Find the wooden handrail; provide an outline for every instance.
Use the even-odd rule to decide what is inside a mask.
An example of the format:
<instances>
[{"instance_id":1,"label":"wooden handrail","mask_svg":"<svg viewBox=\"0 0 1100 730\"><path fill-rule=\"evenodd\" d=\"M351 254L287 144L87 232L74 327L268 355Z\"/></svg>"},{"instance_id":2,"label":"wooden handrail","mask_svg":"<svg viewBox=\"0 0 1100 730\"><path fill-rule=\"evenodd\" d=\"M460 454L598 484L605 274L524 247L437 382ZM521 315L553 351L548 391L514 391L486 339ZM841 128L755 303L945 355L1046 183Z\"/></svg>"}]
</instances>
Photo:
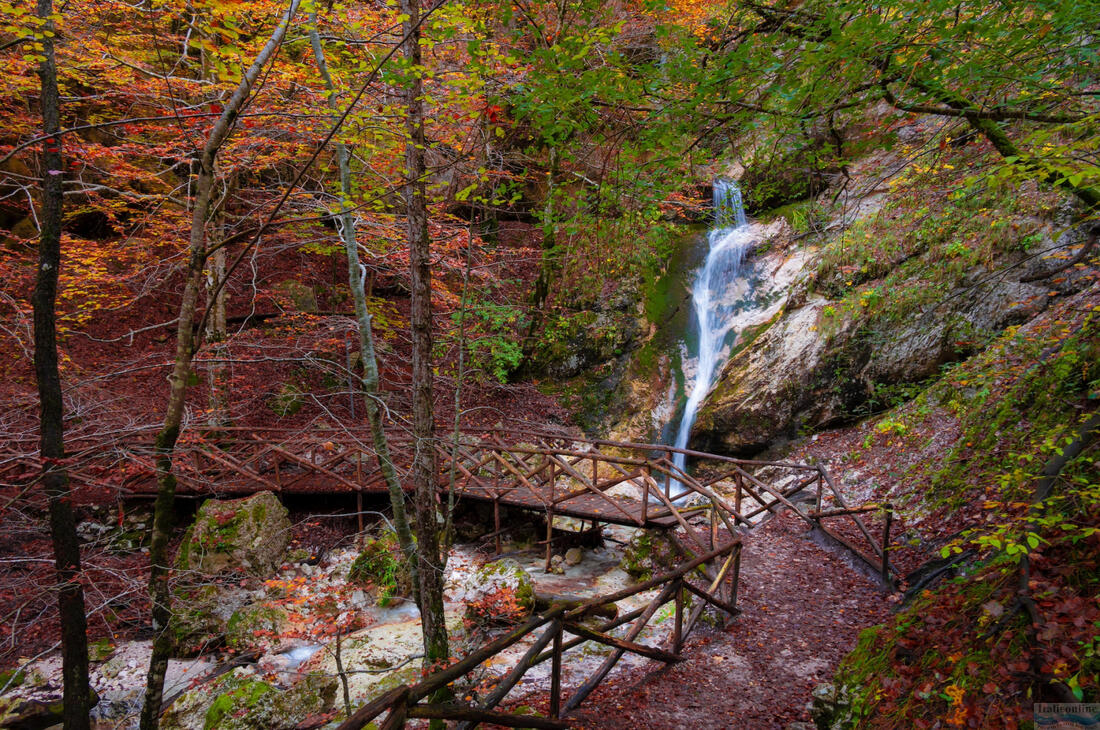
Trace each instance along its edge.
<instances>
[{"instance_id":1,"label":"wooden handrail","mask_svg":"<svg viewBox=\"0 0 1100 730\"><path fill-rule=\"evenodd\" d=\"M421 717L459 720L468 723L489 722L511 726L556 728L569 726L553 718L543 724L535 724L530 716L516 717L490 711L529 669L547 658L558 657L573 643L561 641L560 630L580 634L579 638L603 642L615 647L615 652L566 704L565 710L575 707L603 678L623 652L628 651L663 661L679 661L679 655L635 643L634 639L660 606L674 598L681 588L691 590L715 605L730 607L727 603L688 583L685 577L701 565L726 554L728 561L740 547L740 538L734 539L652 579L607 595L594 597L571 609L564 605L553 606L453 664L434 673L412 686L402 685L371 701L352 714L337 730L360 730L389 708L400 717ZM457 704L445 705L418 705L420 701L463 676L487 660L544 626L549 627L480 707ZM604 634L614 626L605 625L602 631L581 626L577 621L598 607L616 602L663 585L664 589L638 616L634 628L622 639ZM552 641L555 648L548 653L543 650Z\"/></svg>"}]
</instances>

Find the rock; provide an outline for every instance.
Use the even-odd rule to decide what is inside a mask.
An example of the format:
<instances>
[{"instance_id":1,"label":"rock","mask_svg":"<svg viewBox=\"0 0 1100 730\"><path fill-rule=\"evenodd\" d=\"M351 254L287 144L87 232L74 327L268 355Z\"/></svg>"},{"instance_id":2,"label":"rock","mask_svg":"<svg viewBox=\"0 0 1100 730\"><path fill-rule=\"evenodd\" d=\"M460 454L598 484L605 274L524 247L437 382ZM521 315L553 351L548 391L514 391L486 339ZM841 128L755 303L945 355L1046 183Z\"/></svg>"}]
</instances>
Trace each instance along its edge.
<instances>
[{"instance_id":1,"label":"rock","mask_svg":"<svg viewBox=\"0 0 1100 730\"><path fill-rule=\"evenodd\" d=\"M337 689L337 678L314 673L308 675L287 690L281 690L261 680L251 667L239 667L209 683L182 695L172 703L162 717L160 725L161 730L254 730L290 730L298 726L303 720L326 711L333 707Z\"/></svg>"},{"instance_id":2,"label":"rock","mask_svg":"<svg viewBox=\"0 0 1100 730\"><path fill-rule=\"evenodd\" d=\"M347 674L350 695L353 704L371 699L401 684L416 684L421 678L423 646L422 627L419 620L371 626L339 639L341 662L345 669L352 668L356 670ZM315 672L324 676L337 677L339 672L335 659L336 647L334 639L315 653L301 665L300 671ZM453 656L461 656L466 636L464 625L460 617L449 615L446 621Z\"/></svg>"},{"instance_id":3,"label":"rock","mask_svg":"<svg viewBox=\"0 0 1100 730\"><path fill-rule=\"evenodd\" d=\"M811 145L775 156L764 156L756 160L746 168L740 180L746 212L755 214L814 197L828 186L829 175L839 171L834 152L819 141Z\"/></svg>"},{"instance_id":4,"label":"rock","mask_svg":"<svg viewBox=\"0 0 1100 730\"><path fill-rule=\"evenodd\" d=\"M348 581L364 588L370 589L377 597L378 606L387 606L394 597L406 597L412 594L412 581L409 567L402 554L397 535L391 530L384 530L379 536L368 538L361 552L351 565L348 572Z\"/></svg>"},{"instance_id":5,"label":"rock","mask_svg":"<svg viewBox=\"0 0 1100 730\"><path fill-rule=\"evenodd\" d=\"M651 578L656 574L671 569L676 563L676 554L672 545L663 532L658 531L638 530L630 539L624 548L620 567L635 581L643 582Z\"/></svg>"},{"instance_id":6,"label":"rock","mask_svg":"<svg viewBox=\"0 0 1100 730\"><path fill-rule=\"evenodd\" d=\"M1026 321L1044 310L1048 302L1048 288L1023 283L1006 281L984 287L977 295L967 296L966 290L957 290L947 300L949 308L931 315L913 317L895 329L886 331L886 340L876 348L861 376L865 382L903 383L919 381L938 373L943 364L960 360L969 355L987 335L998 332L1008 326Z\"/></svg>"},{"instance_id":7,"label":"rock","mask_svg":"<svg viewBox=\"0 0 1100 730\"><path fill-rule=\"evenodd\" d=\"M693 448L751 455L805 431L836 425L866 414L867 405L882 386L919 382L939 373L943 364L964 359L1006 326L1026 321L1047 306L1047 289L1016 282L999 282L986 285L978 297L962 287L943 299L941 309L899 318L878 316L869 311L846 317L837 310L840 305L812 296L802 306L790 310L746 348L732 356L699 412L691 442Z\"/></svg>"},{"instance_id":8,"label":"rock","mask_svg":"<svg viewBox=\"0 0 1100 730\"><path fill-rule=\"evenodd\" d=\"M6 697L0 697L0 727L16 730L43 730L60 726L64 704L60 698L52 700L25 699L18 697ZM98 702L98 697L94 690L89 689L91 699L90 704L93 708Z\"/></svg>"},{"instance_id":9,"label":"rock","mask_svg":"<svg viewBox=\"0 0 1100 730\"><path fill-rule=\"evenodd\" d=\"M244 606L233 613L226 625L226 644L239 652L251 649L268 649L277 645L281 635L288 622L287 612L279 606L263 603Z\"/></svg>"},{"instance_id":10,"label":"rock","mask_svg":"<svg viewBox=\"0 0 1100 730\"><path fill-rule=\"evenodd\" d=\"M274 290L279 293L295 307L299 312L318 312L318 305L315 290L311 287L292 278L273 285Z\"/></svg>"},{"instance_id":11,"label":"rock","mask_svg":"<svg viewBox=\"0 0 1100 730\"><path fill-rule=\"evenodd\" d=\"M529 613L534 607L534 584L530 576L517 561L510 559L502 559L486 563L474 570L464 588L463 601L469 606L480 601L490 594L501 591L512 592L520 608Z\"/></svg>"},{"instance_id":12,"label":"rock","mask_svg":"<svg viewBox=\"0 0 1100 730\"><path fill-rule=\"evenodd\" d=\"M225 640L230 620L247 602L247 593L240 589L225 587L210 583L202 584L186 583L173 590L173 611L170 627L173 641L174 655L183 657L196 655L221 645Z\"/></svg>"},{"instance_id":13,"label":"rock","mask_svg":"<svg viewBox=\"0 0 1100 730\"><path fill-rule=\"evenodd\" d=\"M811 717L816 727L820 730L847 730L858 726L858 719L853 714L850 694L846 686L838 687L832 684L824 684L816 686L812 692L812 699Z\"/></svg>"},{"instance_id":14,"label":"rock","mask_svg":"<svg viewBox=\"0 0 1100 730\"><path fill-rule=\"evenodd\" d=\"M185 535L176 560L176 570L202 574L207 577L244 572L259 578L269 578L281 564L289 541L291 528L286 509L273 493L261 492L247 498L235 500L206 500L199 509L194 522Z\"/></svg>"},{"instance_id":15,"label":"rock","mask_svg":"<svg viewBox=\"0 0 1100 730\"><path fill-rule=\"evenodd\" d=\"M550 566L550 572L553 574L562 575L565 571L565 561L563 556L555 554L551 557Z\"/></svg>"},{"instance_id":16,"label":"rock","mask_svg":"<svg viewBox=\"0 0 1100 730\"><path fill-rule=\"evenodd\" d=\"M564 558L565 564L569 566L575 566L580 564L583 559L583 551L579 548L574 547L566 551Z\"/></svg>"},{"instance_id":17,"label":"rock","mask_svg":"<svg viewBox=\"0 0 1100 730\"><path fill-rule=\"evenodd\" d=\"M88 646L89 662L104 662L109 660L115 652L116 646L109 640L104 638L97 641L89 642Z\"/></svg>"}]
</instances>

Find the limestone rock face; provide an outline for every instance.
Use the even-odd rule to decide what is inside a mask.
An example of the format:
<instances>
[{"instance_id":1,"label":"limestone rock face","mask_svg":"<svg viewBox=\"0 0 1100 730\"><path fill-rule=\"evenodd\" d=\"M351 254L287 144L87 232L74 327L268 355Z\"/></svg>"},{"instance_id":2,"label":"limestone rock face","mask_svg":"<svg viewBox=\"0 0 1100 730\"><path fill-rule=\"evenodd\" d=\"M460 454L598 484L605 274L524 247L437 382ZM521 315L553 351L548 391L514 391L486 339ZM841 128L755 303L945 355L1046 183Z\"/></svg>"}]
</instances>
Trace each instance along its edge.
<instances>
[{"instance_id":1,"label":"limestone rock face","mask_svg":"<svg viewBox=\"0 0 1100 730\"><path fill-rule=\"evenodd\" d=\"M962 287L945 296L938 307L896 320L866 310L844 317L838 303L809 295L727 362L722 375L700 410L691 442L696 448L746 454L760 451L802 430L826 427L857 417L879 387L917 382L937 374L943 364L962 360L978 349L986 339L1010 325L1025 322L1048 306L1047 289L1018 282L1003 281L970 288Z\"/></svg>"},{"instance_id":2,"label":"limestone rock face","mask_svg":"<svg viewBox=\"0 0 1100 730\"><path fill-rule=\"evenodd\" d=\"M749 452L763 449L779 436L787 433L801 421L826 422L844 405L846 393L812 388L811 380L838 356L828 351L829 341L819 332L818 324L827 301L815 299L787 313L728 363L719 381L702 407L696 422L692 443L710 449L720 449L733 452ZM848 341L847 333L843 331L841 339Z\"/></svg>"},{"instance_id":3,"label":"limestone rock face","mask_svg":"<svg viewBox=\"0 0 1100 730\"><path fill-rule=\"evenodd\" d=\"M260 578L270 577L281 563L290 539L290 524L287 511L273 493L261 492L244 499L220 501L208 500L200 507L193 524L185 536L176 561L176 569L212 576L234 573L244 573Z\"/></svg>"},{"instance_id":4,"label":"limestone rock face","mask_svg":"<svg viewBox=\"0 0 1100 730\"><path fill-rule=\"evenodd\" d=\"M865 370L865 378L879 382L915 382L936 374L941 365L958 359L976 337L1001 330L1010 325L1023 323L1045 309L1048 301L1048 288L1024 283L1007 281L974 291L961 290L954 292L945 311L930 312L887 333L888 337L875 351Z\"/></svg>"}]
</instances>

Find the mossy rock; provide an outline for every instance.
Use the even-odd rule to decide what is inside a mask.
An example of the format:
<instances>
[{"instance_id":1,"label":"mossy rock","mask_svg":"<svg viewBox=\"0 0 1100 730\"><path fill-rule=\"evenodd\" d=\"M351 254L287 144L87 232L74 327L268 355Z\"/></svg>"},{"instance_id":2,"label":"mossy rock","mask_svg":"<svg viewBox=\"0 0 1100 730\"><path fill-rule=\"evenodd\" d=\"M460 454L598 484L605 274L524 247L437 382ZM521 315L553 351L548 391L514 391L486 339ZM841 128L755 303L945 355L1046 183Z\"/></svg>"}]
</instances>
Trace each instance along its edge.
<instances>
[{"instance_id":1,"label":"mossy rock","mask_svg":"<svg viewBox=\"0 0 1100 730\"><path fill-rule=\"evenodd\" d=\"M676 554L672 545L663 532L644 530L636 533L625 546L620 567L636 581L643 582L650 579L656 574L673 568L676 564Z\"/></svg>"},{"instance_id":2,"label":"mossy rock","mask_svg":"<svg viewBox=\"0 0 1100 730\"><path fill-rule=\"evenodd\" d=\"M821 684L814 688L811 714L815 726L821 730L850 730L859 726L859 719L853 710L852 699L849 689L846 685Z\"/></svg>"},{"instance_id":3,"label":"mossy rock","mask_svg":"<svg viewBox=\"0 0 1100 730\"><path fill-rule=\"evenodd\" d=\"M221 501L208 499L200 508L180 547L176 562L176 570L189 571L207 576L243 573L262 578L270 577L282 562L290 537L290 525L287 510L271 492L261 492L245 499Z\"/></svg>"},{"instance_id":4,"label":"mossy rock","mask_svg":"<svg viewBox=\"0 0 1100 730\"><path fill-rule=\"evenodd\" d=\"M228 590L214 584L188 585L176 586L173 591L172 606L173 612L169 627L172 639L174 655L182 657L194 656L224 644L230 619L245 601L243 592Z\"/></svg>"},{"instance_id":5,"label":"mossy rock","mask_svg":"<svg viewBox=\"0 0 1100 730\"><path fill-rule=\"evenodd\" d=\"M468 608L485 596L497 591L512 591L519 606L527 613L534 610L535 601L533 580L517 561L510 559L502 559L483 564L475 571L465 587L464 600ZM478 617L468 611L468 618L476 619Z\"/></svg>"},{"instance_id":6,"label":"mossy rock","mask_svg":"<svg viewBox=\"0 0 1100 730\"><path fill-rule=\"evenodd\" d=\"M740 181L744 196L745 210L752 215L785 206L814 197L828 186L829 175L839 170L833 151L820 144L813 144L778 155L760 158L747 168Z\"/></svg>"},{"instance_id":7,"label":"mossy rock","mask_svg":"<svg viewBox=\"0 0 1100 730\"><path fill-rule=\"evenodd\" d=\"M280 385L274 396L268 400L267 405L272 412L281 417L294 415L300 411L307 401L308 395L295 381Z\"/></svg>"},{"instance_id":8,"label":"mossy rock","mask_svg":"<svg viewBox=\"0 0 1100 730\"><path fill-rule=\"evenodd\" d=\"M412 589L411 575L408 563L403 557L396 534L390 530L385 530L377 536L368 538L362 550L349 568L348 581L372 591L376 596L380 606L387 606L394 597L406 597L411 595Z\"/></svg>"},{"instance_id":9,"label":"mossy rock","mask_svg":"<svg viewBox=\"0 0 1100 730\"><path fill-rule=\"evenodd\" d=\"M208 684L186 693L177 699L163 715L160 726L164 730L291 730L307 719L333 708L337 689L337 678L314 674L308 675L287 690L281 690L263 681L249 668L238 668Z\"/></svg>"},{"instance_id":10,"label":"mossy rock","mask_svg":"<svg viewBox=\"0 0 1100 730\"><path fill-rule=\"evenodd\" d=\"M229 647L238 651L270 647L278 641L278 636L285 628L288 622L287 611L277 606L264 603L244 606L233 613L226 626L226 643Z\"/></svg>"},{"instance_id":11,"label":"mossy rock","mask_svg":"<svg viewBox=\"0 0 1100 730\"><path fill-rule=\"evenodd\" d=\"M318 312L318 306L316 292L312 287L293 279L289 279L274 285L274 290L285 297L299 312Z\"/></svg>"}]
</instances>

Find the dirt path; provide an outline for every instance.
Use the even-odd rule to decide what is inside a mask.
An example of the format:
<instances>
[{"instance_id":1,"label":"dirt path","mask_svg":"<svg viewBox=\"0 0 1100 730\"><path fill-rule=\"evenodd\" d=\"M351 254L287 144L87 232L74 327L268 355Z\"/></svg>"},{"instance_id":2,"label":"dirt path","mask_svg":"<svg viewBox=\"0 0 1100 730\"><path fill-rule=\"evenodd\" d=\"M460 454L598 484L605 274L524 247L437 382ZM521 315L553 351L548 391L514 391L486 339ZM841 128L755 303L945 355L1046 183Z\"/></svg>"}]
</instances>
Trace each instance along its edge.
<instances>
[{"instance_id":1,"label":"dirt path","mask_svg":"<svg viewBox=\"0 0 1100 730\"><path fill-rule=\"evenodd\" d=\"M804 523L786 512L754 530L746 539L739 604L744 613L726 629L694 632L684 651L686 659L682 663L655 671L652 663L640 672L602 686L571 718L576 728L636 729L683 728L783 728L791 722L810 720L807 708L813 687L829 678L840 660L855 645L860 629L883 621L890 606L878 588L848 565L843 558L809 541Z\"/></svg>"}]
</instances>

